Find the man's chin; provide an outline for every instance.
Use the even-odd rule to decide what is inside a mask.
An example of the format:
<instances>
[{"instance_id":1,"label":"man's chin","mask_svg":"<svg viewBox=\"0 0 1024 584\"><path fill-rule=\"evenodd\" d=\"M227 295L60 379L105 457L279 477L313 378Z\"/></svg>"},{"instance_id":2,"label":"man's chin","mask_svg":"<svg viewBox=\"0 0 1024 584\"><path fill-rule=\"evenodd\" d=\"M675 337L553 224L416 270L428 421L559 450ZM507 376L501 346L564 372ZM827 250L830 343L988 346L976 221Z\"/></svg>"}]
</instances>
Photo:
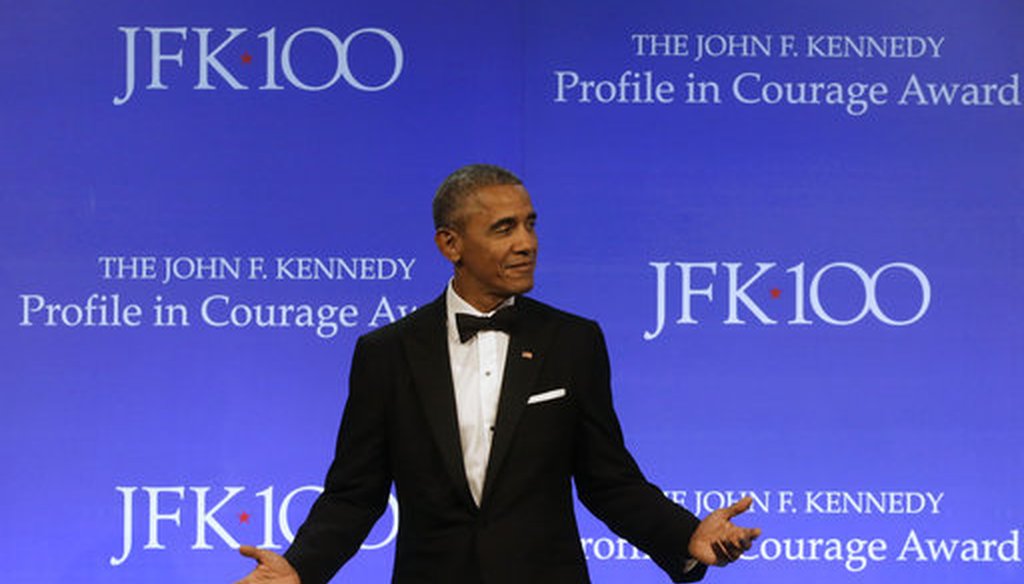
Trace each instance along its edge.
<instances>
[{"instance_id":1,"label":"man's chin","mask_svg":"<svg viewBox=\"0 0 1024 584\"><path fill-rule=\"evenodd\" d=\"M512 295L516 295L523 294L530 292L534 287L534 283L532 277L530 279L513 283L509 288Z\"/></svg>"}]
</instances>

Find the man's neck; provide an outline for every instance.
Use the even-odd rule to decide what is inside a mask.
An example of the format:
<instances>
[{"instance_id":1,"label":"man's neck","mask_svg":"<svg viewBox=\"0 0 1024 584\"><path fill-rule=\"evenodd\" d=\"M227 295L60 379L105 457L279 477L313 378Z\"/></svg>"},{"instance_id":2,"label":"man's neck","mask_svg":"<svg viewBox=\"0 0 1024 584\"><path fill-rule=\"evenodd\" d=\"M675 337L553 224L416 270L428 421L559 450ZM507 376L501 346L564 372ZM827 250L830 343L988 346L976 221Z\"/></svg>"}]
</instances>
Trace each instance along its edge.
<instances>
[{"instance_id":1,"label":"man's neck","mask_svg":"<svg viewBox=\"0 0 1024 584\"><path fill-rule=\"evenodd\" d=\"M459 283L458 279L453 279L452 286L454 291L458 297L471 306L482 313L490 313L507 301L511 297L507 296L499 296L486 294L478 295L468 294Z\"/></svg>"}]
</instances>

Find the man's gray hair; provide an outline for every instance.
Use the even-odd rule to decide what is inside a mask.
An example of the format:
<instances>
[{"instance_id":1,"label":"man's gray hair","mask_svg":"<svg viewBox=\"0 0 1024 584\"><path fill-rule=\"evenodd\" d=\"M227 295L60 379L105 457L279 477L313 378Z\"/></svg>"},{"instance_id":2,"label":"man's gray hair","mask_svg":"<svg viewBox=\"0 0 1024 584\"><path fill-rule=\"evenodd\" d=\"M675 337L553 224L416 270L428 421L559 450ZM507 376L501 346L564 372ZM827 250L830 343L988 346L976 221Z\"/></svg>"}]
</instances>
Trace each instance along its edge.
<instances>
[{"instance_id":1,"label":"man's gray hair","mask_svg":"<svg viewBox=\"0 0 1024 584\"><path fill-rule=\"evenodd\" d=\"M449 175L438 189L434 197L432 206L435 229L461 227L461 218L458 213L470 195L483 188L500 185L523 185L522 181L512 172L499 166L487 164L471 164L460 168Z\"/></svg>"}]
</instances>

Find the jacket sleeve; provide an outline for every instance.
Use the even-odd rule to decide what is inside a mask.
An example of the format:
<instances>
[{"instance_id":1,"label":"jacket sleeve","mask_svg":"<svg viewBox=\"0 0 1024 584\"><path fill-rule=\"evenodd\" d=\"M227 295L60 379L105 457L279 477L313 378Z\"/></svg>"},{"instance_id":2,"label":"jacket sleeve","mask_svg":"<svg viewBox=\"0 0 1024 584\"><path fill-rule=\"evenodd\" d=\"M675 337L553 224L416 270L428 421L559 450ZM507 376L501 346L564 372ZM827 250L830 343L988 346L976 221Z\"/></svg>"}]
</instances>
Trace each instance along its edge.
<instances>
[{"instance_id":1,"label":"jacket sleeve","mask_svg":"<svg viewBox=\"0 0 1024 584\"><path fill-rule=\"evenodd\" d=\"M666 498L660 489L648 482L625 446L622 432L613 407L610 384L610 367L604 338L597 324L591 322L591 351L579 384L578 396L580 413L577 430L577 445L574 461L574 478L580 499L588 509L614 532L642 550L676 582L689 582L702 579L707 567L699 563L689 571L683 571L688 559L688 543L700 520L687 510Z\"/></svg>"},{"instance_id":2,"label":"jacket sleeve","mask_svg":"<svg viewBox=\"0 0 1024 584\"><path fill-rule=\"evenodd\" d=\"M386 374L387 365L381 354L373 355L374 349L364 336L357 341L352 361L349 383L349 392L336 442L335 456L326 477L323 492L316 500L284 556L299 574L302 584L325 584L355 554L377 520L386 508L392 479L389 469L386 430L389 389Z\"/></svg>"}]
</instances>

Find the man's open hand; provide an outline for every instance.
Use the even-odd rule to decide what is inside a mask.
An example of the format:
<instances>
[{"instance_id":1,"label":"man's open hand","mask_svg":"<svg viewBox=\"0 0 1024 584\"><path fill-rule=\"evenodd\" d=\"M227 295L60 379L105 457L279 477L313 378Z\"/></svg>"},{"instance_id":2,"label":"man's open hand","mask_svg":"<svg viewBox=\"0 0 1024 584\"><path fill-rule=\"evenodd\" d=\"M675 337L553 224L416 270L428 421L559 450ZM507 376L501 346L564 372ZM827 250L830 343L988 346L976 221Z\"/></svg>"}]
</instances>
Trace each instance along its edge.
<instances>
[{"instance_id":1,"label":"man's open hand","mask_svg":"<svg viewBox=\"0 0 1024 584\"><path fill-rule=\"evenodd\" d=\"M760 536L760 529L739 527L731 523L731 519L749 508L753 500L749 496L730 506L716 510L703 519L691 538L688 549L690 556L704 564L722 566L738 559L746 550L750 549L752 540Z\"/></svg>"},{"instance_id":2,"label":"man's open hand","mask_svg":"<svg viewBox=\"0 0 1024 584\"><path fill-rule=\"evenodd\" d=\"M240 546L239 551L242 555L256 560L259 564L252 572L235 584L301 584L298 574L284 557L269 550L261 549L250 546Z\"/></svg>"}]
</instances>

